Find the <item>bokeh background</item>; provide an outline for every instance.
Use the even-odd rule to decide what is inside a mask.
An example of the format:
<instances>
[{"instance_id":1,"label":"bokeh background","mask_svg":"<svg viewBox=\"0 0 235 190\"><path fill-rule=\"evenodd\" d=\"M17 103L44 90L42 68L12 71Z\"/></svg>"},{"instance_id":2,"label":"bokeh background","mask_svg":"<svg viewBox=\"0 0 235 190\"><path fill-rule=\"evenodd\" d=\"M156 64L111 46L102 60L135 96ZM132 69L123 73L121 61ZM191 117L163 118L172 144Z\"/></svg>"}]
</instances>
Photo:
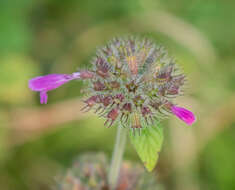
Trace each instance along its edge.
<instances>
[{"instance_id":1,"label":"bokeh background","mask_svg":"<svg viewBox=\"0 0 235 190\"><path fill-rule=\"evenodd\" d=\"M75 158L85 152L92 151L103 151L110 156L112 151L116 128L107 129L103 125L103 121L90 113L80 113L82 95L81 91L82 83L73 81L54 91L49 93L49 105L39 105L39 95L28 89L28 80L33 77L53 73L72 73L81 67L87 68L97 48L116 36L130 34L148 37L152 38L155 42L164 45L175 58L188 77L186 96L177 100L178 103L193 111L197 117L197 123L190 128L173 117L163 123L165 130L165 141L158 165L155 171L156 179L163 190L235 190L235 57L235 1L229 0L180 0L176 1L164 0L22 0L0 0L0 190L44 190L51 189L55 182L55 176L69 167ZM124 159L140 162L132 146L128 143Z\"/></svg>"}]
</instances>

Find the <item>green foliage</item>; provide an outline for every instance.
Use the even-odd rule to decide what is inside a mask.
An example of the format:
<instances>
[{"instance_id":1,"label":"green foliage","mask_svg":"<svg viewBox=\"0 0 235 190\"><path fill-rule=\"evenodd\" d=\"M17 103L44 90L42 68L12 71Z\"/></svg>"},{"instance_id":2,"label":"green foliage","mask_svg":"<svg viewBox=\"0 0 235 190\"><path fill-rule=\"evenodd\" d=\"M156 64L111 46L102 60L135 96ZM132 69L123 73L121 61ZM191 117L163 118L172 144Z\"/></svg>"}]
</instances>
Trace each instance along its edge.
<instances>
[{"instance_id":1,"label":"green foliage","mask_svg":"<svg viewBox=\"0 0 235 190\"><path fill-rule=\"evenodd\" d=\"M28 85L27 85L29 78L36 74L36 65L29 58L15 55L14 57L7 57L3 59L0 59L1 64L0 65L0 102L5 104L14 105L21 104L27 102L33 94L28 90Z\"/></svg>"},{"instance_id":2,"label":"green foliage","mask_svg":"<svg viewBox=\"0 0 235 190\"><path fill-rule=\"evenodd\" d=\"M201 154L200 157L202 160L200 164L200 176L203 182L205 187L203 189L209 189L217 190L224 189L226 190L231 189L235 189L234 176L235 161L234 142L234 136L235 132L234 123L230 128L226 130L222 133L216 138L211 141L206 147Z\"/></svg>"},{"instance_id":3,"label":"green foliage","mask_svg":"<svg viewBox=\"0 0 235 190\"><path fill-rule=\"evenodd\" d=\"M7 0L2 0L0 3L0 23L1 27L0 34L0 56L3 55L10 53L13 51L16 52L23 52L28 50L30 44L31 38L31 34L29 30L29 26L27 23L26 15L28 13L30 2L26 0L19 1L21 2L14 1L14 3L6 1Z\"/></svg>"},{"instance_id":4,"label":"green foliage","mask_svg":"<svg viewBox=\"0 0 235 190\"><path fill-rule=\"evenodd\" d=\"M156 165L159 155L158 155L161 149L163 142L163 130L162 126L158 124L157 126L146 126L142 129L141 130L140 134L137 134L135 130L135 132L131 131L130 134L131 141L135 148L140 158L148 171L152 171Z\"/></svg>"}]
</instances>

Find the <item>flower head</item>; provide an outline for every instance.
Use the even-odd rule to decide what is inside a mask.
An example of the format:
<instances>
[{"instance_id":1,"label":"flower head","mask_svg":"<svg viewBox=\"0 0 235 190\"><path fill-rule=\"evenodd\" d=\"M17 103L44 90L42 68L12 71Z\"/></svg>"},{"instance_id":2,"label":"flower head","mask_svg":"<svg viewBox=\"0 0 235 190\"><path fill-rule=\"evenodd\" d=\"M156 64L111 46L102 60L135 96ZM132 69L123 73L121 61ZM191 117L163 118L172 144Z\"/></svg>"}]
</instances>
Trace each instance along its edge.
<instances>
[{"instance_id":1,"label":"flower head","mask_svg":"<svg viewBox=\"0 0 235 190\"><path fill-rule=\"evenodd\" d=\"M73 164L63 176L59 175L56 181L58 189L85 190L108 190L112 189L108 183L108 174L109 166L107 157L101 153L96 154L94 153L85 153L77 158ZM148 187L148 190L155 190L158 185L156 183L155 176L145 172L145 171L141 165L134 163L124 161L121 166L117 185L116 190L141 190Z\"/></svg>"},{"instance_id":2,"label":"flower head","mask_svg":"<svg viewBox=\"0 0 235 190\"><path fill-rule=\"evenodd\" d=\"M130 125L132 129L141 128L145 124L149 124L172 113L184 121L188 124L192 124L194 120L188 121L184 113L179 114L175 112L175 107L172 101L178 96L183 94L183 86L185 82L185 76L181 73L179 69L175 64L174 60L168 56L167 52L163 47L155 45L150 41L146 39L142 40L130 37L128 38L118 38L111 41L104 47L98 50L92 64L92 72L94 73L94 77L88 83L89 87L87 91L91 97L86 100L84 109L94 107L97 113L99 113L106 118L105 124L111 126L114 122L118 121L124 125ZM90 104L91 98L99 96L98 101L93 101L92 107Z\"/></svg>"},{"instance_id":3,"label":"flower head","mask_svg":"<svg viewBox=\"0 0 235 190\"><path fill-rule=\"evenodd\" d=\"M178 96L183 94L183 88L185 81L185 75L181 73L174 60L168 56L167 52L163 47L156 45L152 42L146 39L141 40L132 37L126 38L117 38L111 41L104 47L98 50L95 57L92 62L92 67L90 71L83 71L75 73L71 75L61 74L53 74L35 78L29 81L29 86L32 90L40 92L41 98L41 103L47 103L47 92L56 88L74 79L88 79L88 85L86 91L89 97L84 101L85 105L83 109L85 112L93 108L97 114L105 117L107 126L111 126L117 121L134 129L141 128L146 124L154 123L154 121L169 115L173 114L188 124L191 125L195 120L193 113L183 108L178 107L173 104L173 100Z\"/></svg>"}]
</instances>

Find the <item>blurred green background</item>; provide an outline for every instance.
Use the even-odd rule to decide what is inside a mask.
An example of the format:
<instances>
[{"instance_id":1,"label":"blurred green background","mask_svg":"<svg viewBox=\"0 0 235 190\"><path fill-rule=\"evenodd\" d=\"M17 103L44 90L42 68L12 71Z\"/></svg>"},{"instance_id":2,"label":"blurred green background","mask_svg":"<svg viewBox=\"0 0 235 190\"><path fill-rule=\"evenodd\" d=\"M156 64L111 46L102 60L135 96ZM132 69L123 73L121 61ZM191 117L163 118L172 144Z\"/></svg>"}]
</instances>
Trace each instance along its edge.
<instances>
[{"instance_id":1,"label":"blurred green background","mask_svg":"<svg viewBox=\"0 0 235 190\"><path fill-rule=\"evenodd\" d=\"M55 182L55 176L70 166L74 159L83 152L94 151L104 151L110 156L112 151L115 134L115 128L107 129L103 126L103 121L90 113L80 113L82 95L80 91L82 86L81 82L71 82L49 94L49 105L40 105L38 93L32 92L28 89L28 80L33 77L53 73L72 73L78 68L84 68L89 67L89 63L97 48L116 36L129 34L150 37L157 43L164 45L175 58L188 77L186 96L178 99L177 103L183 105L194 112L197 117L197 122L193 127L189 127L172 117L168 121L164 121L165 131L165 141L158 165L155 171L158 182L166 190L235 190L235 184L235 77L235 1L209 0L181 0L177 1L163 0L39 0L0 0L0 190L44 190L51 189ZM129 160L140 162L132 146L128 143L125 158Z\"/></svg>"}]
</instances>

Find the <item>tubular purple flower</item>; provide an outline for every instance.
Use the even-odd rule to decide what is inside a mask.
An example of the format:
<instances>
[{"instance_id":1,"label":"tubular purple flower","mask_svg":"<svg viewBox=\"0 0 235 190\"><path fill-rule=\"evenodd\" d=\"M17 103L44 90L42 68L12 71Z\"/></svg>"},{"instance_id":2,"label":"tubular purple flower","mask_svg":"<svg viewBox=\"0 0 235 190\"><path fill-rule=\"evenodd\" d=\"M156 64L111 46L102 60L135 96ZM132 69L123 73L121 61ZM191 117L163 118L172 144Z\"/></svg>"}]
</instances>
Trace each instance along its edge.
<instances>
[{"instance_id":1,"label":"tubular purple flower","mask_svg":"<svg viewBox=\"0 0 235 190\"><path fill-rule=\"evenodd\" d=\"M81 77L81 73L79 72L75 72L77 73L69 74L51 74L43 76L36 77L30 80L29 83L29 87L32 91L36 91L40 92L40 103L42 104L46 104L48 99L47 91L53 90L70 81L76 79L80 79Z\"/></svg>"},{"instance_id":2,"label":"tubular purple flower","mask_svg":"<svg viewBox=\"0 0 235 190\"><path fill-rule=\"evenodd\" d=\"M180 119L186 123L186 124L191 125L196 121L196 119L193 113L190 111L184 108L173 105L172 107L171 105L171 110L174 115L175 115Z\"/></svg>"}]
</instances>

